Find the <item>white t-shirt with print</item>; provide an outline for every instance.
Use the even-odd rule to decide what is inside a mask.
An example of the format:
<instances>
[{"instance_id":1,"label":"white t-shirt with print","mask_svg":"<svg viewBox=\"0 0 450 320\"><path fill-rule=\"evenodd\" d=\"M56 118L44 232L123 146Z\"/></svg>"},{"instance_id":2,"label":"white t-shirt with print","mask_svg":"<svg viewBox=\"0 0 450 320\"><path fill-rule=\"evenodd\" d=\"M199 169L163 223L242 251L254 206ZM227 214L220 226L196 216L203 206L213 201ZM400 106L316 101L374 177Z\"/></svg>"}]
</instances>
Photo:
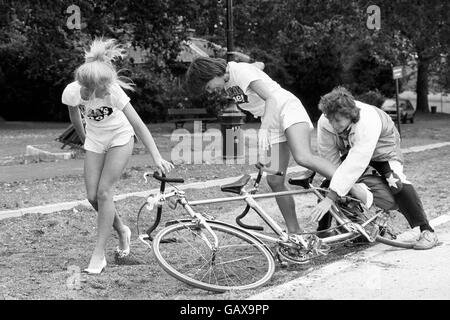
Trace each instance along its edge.
<instances>
[{"instance_id":1,"label":"white t-shirt with print","mask_svg":"<svg viewBox=\"0 0 450 320\"><path fill-rule=\"evenodd\" d=\"M80 91L81 86L76 80L65 87L62 96L62 102L66 105L74 107L79 107L81 112L83 115L86 122L86 134L92 136L101 136L108 132L119 133L123 131L128 131L135 132L122 110L129 103L130 99L120 86L116 84L111 85L108 91L109 93L103 99L97 98L89 100L82 100Z\"/></svg>"},{"instance_id":2,"label":"white t-shirt with print","mask_svg":"<svg viewBox=\"0 0 450 320\"><path fill-rule=\"evenodd\" d=\"M283 134L286 127L284 118L287 109L295 108L293 115L296 121L287 121L288 125L297 122L307 122L312 129L313 127L312 123L305 109L299 99L290 92L282 88L277 82L273 80L263 71L252 64L246 63L228 62L229 79L224 87L226 91L242 109L250 112L256 117L262 117L262 127L266 128L272 131L277 131ZM256 92L249 87L251 82L261 79L268 87L270 91L276 98L277 104L273 110L266 110L265 100L260 97Z\"/></svg>"}]
</instances>

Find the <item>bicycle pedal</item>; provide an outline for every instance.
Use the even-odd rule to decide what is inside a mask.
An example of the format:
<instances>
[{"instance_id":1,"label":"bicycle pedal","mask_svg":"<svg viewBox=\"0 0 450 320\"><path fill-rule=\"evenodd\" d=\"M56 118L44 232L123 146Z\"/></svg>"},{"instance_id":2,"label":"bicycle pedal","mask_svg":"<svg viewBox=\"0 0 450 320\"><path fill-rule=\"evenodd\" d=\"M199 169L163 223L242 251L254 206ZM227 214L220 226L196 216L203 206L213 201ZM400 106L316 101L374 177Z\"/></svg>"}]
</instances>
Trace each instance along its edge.
<instances>
[{"instance_id":1,"label":"bicycle pedal","mask_svg":"<svg viewBox=\"0 0 450 320\"><path fill-rule=\"evenodd\" d=\"M303 247L306 248L308 247L308 243L306 241L301 235L297 235L293 234L294 235L289 235L288 240L289 238L289 241L295 244Z\"/></svg>"}]
</instances>

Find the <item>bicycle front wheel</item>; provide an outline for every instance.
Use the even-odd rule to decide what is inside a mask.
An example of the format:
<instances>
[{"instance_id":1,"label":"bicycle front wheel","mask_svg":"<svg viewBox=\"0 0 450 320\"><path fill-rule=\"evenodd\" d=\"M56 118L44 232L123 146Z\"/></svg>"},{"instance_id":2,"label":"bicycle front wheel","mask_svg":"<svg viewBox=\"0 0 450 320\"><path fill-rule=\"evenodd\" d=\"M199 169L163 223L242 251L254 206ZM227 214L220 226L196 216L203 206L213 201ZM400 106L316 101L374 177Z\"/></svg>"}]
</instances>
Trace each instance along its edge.
<instances>
[{"instance_id":1,"label":"bicycle front wheel","mask_svg":"<svg viewBox=\"0 0 450 320\"><path fill-rule=\"evenodd\" d=\"M159 263L164 270L179 280L196 287L206 290L218 292L224 292L230 290L242 290L255 288L261 286L271 279L275 269L275 263L271 252L259 239L233 226L213 221L206 221L218 239L218 248L213 250L214 241L212 236L205 228L194 221L177 223L166 227L157 234L153 242L153 251ZM164 241L164 239L171 239L171 241Z\"/></svg>"}]
</instances>

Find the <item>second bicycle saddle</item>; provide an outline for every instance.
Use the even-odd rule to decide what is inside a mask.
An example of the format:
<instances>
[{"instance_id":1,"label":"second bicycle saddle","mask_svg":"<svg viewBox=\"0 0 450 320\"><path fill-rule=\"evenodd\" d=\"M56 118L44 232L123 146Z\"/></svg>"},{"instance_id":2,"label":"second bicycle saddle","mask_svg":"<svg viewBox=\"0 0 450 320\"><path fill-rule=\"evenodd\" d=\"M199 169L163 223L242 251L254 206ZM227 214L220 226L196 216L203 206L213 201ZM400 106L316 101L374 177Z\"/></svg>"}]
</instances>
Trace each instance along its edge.
<instances>
[{"instance_id":1,"label":"second bicycle saddle","mask_svg":"<svg viewBox=\"0 0 450 320\"><path fill-rule=\"evenodd\" d=\"M229 192L233 193L240 194L242 188L247 184L251 177L250 175L246 174L245 175L235 182L221 186L221 190L224 192Z\"/></svg>"}]
</instances>

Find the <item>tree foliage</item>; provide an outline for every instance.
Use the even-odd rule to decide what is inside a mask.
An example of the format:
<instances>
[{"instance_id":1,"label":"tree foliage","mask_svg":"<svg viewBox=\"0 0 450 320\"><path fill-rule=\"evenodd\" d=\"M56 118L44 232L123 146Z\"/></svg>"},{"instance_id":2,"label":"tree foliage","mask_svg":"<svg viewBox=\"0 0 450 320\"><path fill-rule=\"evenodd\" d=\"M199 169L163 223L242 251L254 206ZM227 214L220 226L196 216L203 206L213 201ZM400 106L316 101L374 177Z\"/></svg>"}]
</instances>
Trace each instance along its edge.
<instances>
[{"instance_id":1,"label":"tree foliage","mask_svg":"<svg viewBox=\"0 0 450 320\"><path fill-rule=\"evenodd\" d=\"M381 9L381 19L380 41L377 50L383 53L391 53L390 61L395 65L403 65L414 64L417 69L417 110L424 112L428 112L428 96L429 74L438 71L443 56L447 56L450 48L450 20L448 12L450 11L450 3L447 1L435 0L393 1L383 0L377 2Z\"/></svg>"},{"instance_id":2,"label":"tree foliage","mask_svg":"<svg viewBox=\"0 0 450 320\"><path fill-rule=\"evenodd\" d=\"M112 37L121 42L148 49L150 58L144 69L126 62L119 66L127 69L132 79L140 85L135 93L129 93L136 99L138 107L142 112L149 105L153 115L161 114L164 89L173 84L173 78L167 64L175 58L179 50L179 41L174 30L177 22L177 16L169 15L170 9L166 0L138 1L99 1L85 0L77 2L81 13L81 30L69 29L66 24L70 14L65 11L74 2L67 0L53 1L49 0L35 1L20 1L11 0L1 2L2 22L0 26L0 93L3 97L0 112L5 118L11 120L68 120L67 110L61 104L61 95L65 86L73 80L73 72L83 61L83 54L89 42L96 36Z\"/></svg>"},{"instance_id":3,"label":"tree foliage","mask_svg":"<svg viewBox=\"0 0 450 320\"><path fill-rule=\"evenodd\" d=\"M427 111L428 74L433 74L441 88L448 87L448 50L450 46L449 1L437 0L426 1L380 0L376 2L381 10L381 30L367 29L367 9L371 2L360 0L345 1L331 0L316 1L306 0L233 0L233 27L235 49L265 63L265 71L283 86L297 95L314 118L318 116L317 103L322 95L338 85L344 85L361 97L367 92L377 92L385 96L391 96L396 88L392 79L392 65L406 64L418 68L418 109ZM147 50L149 62L142 66L126 60L120 66L136 82L136 92L130 94L134 106L147 121L163 120L164 109L171 104L177 104L182 99L178 77L184 69L175 60L186 28L195 28L197 37L202 37L226 47L226 0L123 0L119 1L93 0L81 0L76 3L81 9L81 30L69 29L66 25L69 14L65 11L74 1L64 0L49 0L31 1L5 0L0 3L0 93L2 97L1 115L8 120L68 120L67 111L60 103L62 90L73 78L73 72L83 61L84 48L94 36L113 37L124 43Z\"/></svg>"}]
</instances>

